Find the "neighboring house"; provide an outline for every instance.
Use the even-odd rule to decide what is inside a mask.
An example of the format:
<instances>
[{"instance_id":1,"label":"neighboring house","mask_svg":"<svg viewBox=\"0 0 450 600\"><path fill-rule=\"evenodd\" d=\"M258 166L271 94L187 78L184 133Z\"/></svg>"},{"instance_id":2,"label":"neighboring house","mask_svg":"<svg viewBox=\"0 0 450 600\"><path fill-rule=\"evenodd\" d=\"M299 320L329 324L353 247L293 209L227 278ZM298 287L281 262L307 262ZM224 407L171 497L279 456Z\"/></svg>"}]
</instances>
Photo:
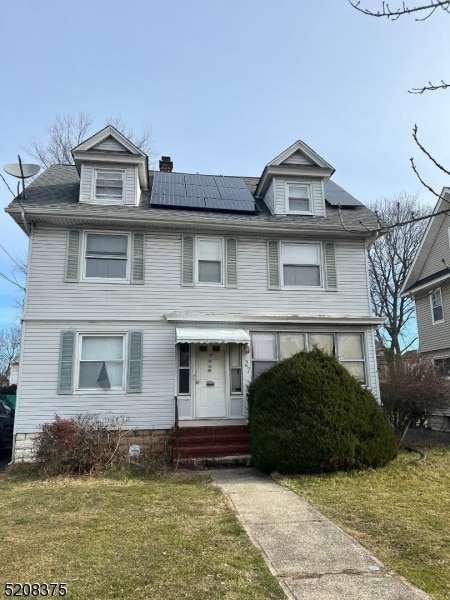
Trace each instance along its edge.
<instances>
[{"instance_id":1,"label":"neighboring house","mask_svg":"<svg viewBox=\"0 0 450 600\"><path fill-rule=\"evenodd\" d=\"M139 441L152 434L168 435L178 416L181 430L207 425L222 428L247 425L246 388L253 377L286 356L316 346L334 354L355 377L379 396L373 331L382 320L372 315L368 285L367 248L378 221L371 211L329 179L335 170L300 140L270 162L259 177L236 177L175 173L169 156L162 158L158 172L148 172L147 156L110 125L73 150L76 166L53 165L32 182L21 205L16 199L5 209L30 238L27 289L24 309L20 373L15 432L15 460L30 458L32 439L43 423L88 411L126 416Z\"/></svg>"},{"instance_id":2,"label":"neighboring house","mask_svg":"<svg viewBox=\"0 0 450 600\"><path fill-rule=\"evenodd\" d=\"M421 243L402 290L402 295L410 295L415 302L419 341L419 353L428 358L439 368L442 377L450 377L450 216L446 210L449 206L450 200L450 188L444 188L434 210L435 215L430 220ZM429 426L434 429L450 431L450 403L448 408L437 411L429 416Z\"/></svg>"}]
</instances>

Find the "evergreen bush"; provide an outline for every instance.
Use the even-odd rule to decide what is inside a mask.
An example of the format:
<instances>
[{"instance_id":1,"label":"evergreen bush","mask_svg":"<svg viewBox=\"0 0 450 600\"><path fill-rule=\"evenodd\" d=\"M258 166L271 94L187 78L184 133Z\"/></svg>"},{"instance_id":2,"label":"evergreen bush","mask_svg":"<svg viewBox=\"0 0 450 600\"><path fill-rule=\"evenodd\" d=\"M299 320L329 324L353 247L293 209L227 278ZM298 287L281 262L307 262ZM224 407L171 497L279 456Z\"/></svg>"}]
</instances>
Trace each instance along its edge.
<instances>
[{"instance_id":1,"label":"evergreen bush","mask_svg":"<svg viewBox=\"0 0 450 600\"><path fill-rule=\"evenodd\" d=\"M250 384L248 396L252 462L257 468L265 472L277 471L281 473L320 473L383 466L397 455L397 445L393 431L386 417L371 392L363 388L355 378L335 359L316 349L308 353L299 353L264 372Z\"/></svg>"}]
</instances>

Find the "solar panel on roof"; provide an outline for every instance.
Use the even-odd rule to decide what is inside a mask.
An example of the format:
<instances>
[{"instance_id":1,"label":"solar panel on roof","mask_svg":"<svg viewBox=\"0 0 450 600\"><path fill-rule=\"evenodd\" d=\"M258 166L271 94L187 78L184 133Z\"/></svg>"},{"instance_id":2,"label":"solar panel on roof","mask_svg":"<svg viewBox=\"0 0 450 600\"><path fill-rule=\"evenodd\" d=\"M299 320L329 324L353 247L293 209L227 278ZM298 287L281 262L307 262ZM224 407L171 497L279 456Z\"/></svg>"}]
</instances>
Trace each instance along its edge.
<instances>
[{"instance_id":1,"label":"solar panel on roof","mask_svg":"<svg viewBox=\"0 0 450 600\"><path fill-rule=\"evenodd\" d=\"M342 188L334 182L329 180L325 185L324 192L325 190L325 198L328 203L333 206L363 206L363 204Z\"/></svg>"},{"instance_id":2,"label":"solar panel on roof","mask_svg":"<svg viewBox=\"0 0 450 600\"><path fill-rule=\"evenodd\" d=\"M232 212L255 212L255 201L244 182L238 178L219 176L158 172L154 176L150 204L156 206L164 206L174 208L193 208L207 210L218 210Z\"/></svg>"},{"instance_id":3,"label":"solar panel on roof","mask_svg":"<svg viewBox=\"0 0 450 600\"><path fill-rule=\"evenodd\" d=\"M218 188L216 186L194 185L190 184L186 184L186 195L189 196L208 198L221 198Z\"/></svg>"},{"instance_id":4,"label":"solar panel on roof","mask_svg":"<svg viewBox=\"0 0 450 600\"><path fill-rule=\"evenodd\" d=\"M179 173L157 172L154 175L154 182L180 183L185 184L184 174Z\"/></svg>"},{"instance_id":5,"label":"solar panel on roof","mask_svg":"<svg viewBox=\"0 0 450 600\"><path fill-rule=\"evenodd\" d=\"M215 186L216 184L214 178L214 176L210 175L187 174L184 175L186 184L199 185L210 185Z\"/></svg>"},{"instance_id":6,"label":"solar panel on roof","mask_svg":"<svg viewBox=\"0 0 450 600\"><path fill-rule=\"evenodd\" d=\"M214 210L219 210L235 212L255 212L255 205L254 201L252 202L237 201L231 200L205 199L206 208Z\"/></svg>"},{"instance_id":7,"label":"solar panel on roof","mask_svg":"<svg viewBox=\"0 0 450 600\"><path fill-rule=\"evenodd\" d=\"M155 195L152 199L151 204L153 205L168 206L180 208L205 208L205 200L202 198L187 197L179 196L159 195Z\"/></svg>"},{"instance_id":8,"label":"solar panel on roof","mask_svg":"<svg viewBox=\"0 0 450 600\"><path fill-rule=\"evenodd\" d=\"M184 183L176 183L162 182L158 181L153 184L153 190L155 194L170 195L182 196L186 196L186 187Z\"/></svg>"},{"instance_id":9,"label":"solar panel on roof","mask_svg":"<svg viewBox=\"0 0 450 600\"><path fill-rule=\"evenodd\" d=\"M253 198L248 189L228 188L219 188L220 196L222 199L235 200L249 201L253 201Z\"/></svg>"},{"instance_id":10,"label":"solar panel on roof","mask_svg":"<svg viewBox=\"0 0 450 600\"><path fill-rule=\"evenodd\" d=\"M230 188L247 189L245 183L239 178L223 176L215 176L214 178L217 186L219 189L224 188Z\"/></svg>"}]
</instances>

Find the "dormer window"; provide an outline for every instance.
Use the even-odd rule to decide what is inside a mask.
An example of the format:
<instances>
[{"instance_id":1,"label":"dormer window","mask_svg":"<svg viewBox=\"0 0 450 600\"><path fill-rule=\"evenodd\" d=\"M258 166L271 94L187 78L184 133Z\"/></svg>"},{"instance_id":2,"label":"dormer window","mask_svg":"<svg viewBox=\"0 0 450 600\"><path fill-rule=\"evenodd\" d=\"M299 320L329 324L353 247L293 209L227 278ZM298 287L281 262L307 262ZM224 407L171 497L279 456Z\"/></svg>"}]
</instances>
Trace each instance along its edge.
<instances>
[{"instance_id":1,"label":"dormer window","mask_svg":"<svg viewBox=\"0 0 450 600\"><path fill-rule=\"evenodd\" d=\"M310 187L308 184L286 183L286 213L297 214L312 214Z\"/></svg>"},{"instance_id":2,"label":"dormer window","mask_svg":"<svg viewBox=\"0 0 450 600\"><path fill-rule=\"evenodd\" d=\"M95 200L105 203L109 203L120 204L124 202L124 170L111 170L95 169L95 180L94 184L95 188Z\"/></svg>"}]
</instances>

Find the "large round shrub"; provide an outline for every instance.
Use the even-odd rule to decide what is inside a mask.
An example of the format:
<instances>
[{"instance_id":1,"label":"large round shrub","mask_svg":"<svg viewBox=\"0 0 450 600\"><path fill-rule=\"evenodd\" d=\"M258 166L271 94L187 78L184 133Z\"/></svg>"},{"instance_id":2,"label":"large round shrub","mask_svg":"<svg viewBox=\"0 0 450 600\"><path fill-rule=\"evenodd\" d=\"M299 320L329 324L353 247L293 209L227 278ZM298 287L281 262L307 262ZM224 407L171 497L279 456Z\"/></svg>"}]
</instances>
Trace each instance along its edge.
<instances>
[{"instance_id":1,"label":"large round shrub","mask_svg":"<svg viewBox=\"0 0 450 600\"><path fill-rule=\"evenodd\" d=\"M265 472L277 471L281 473L317 473L382 466L395 457L397 452L396 440L391 426L371 392L363 388L351 374L335 359L318 350L307 353L301 353L283 361L263 373L250 384L248 396L252 462L256 467Z\"/></svg>"}]
</instances>

